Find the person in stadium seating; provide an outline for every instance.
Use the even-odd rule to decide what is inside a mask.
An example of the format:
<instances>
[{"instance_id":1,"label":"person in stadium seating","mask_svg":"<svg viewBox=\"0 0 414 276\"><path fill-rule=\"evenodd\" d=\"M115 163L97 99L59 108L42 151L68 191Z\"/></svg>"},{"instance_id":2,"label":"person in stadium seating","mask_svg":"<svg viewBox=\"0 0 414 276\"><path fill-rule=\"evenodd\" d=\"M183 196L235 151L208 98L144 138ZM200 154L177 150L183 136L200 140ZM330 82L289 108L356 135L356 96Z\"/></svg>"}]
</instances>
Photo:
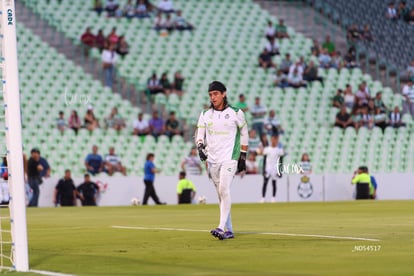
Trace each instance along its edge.
<instances>
[{"instance_id":1,"label":"person in stadium seating","mask_svg":"<svg viewBox=\"0 0 414 276\"><path fill-rule=\"evenodd\" d=\"M176 118L174 110L169 113L169 118L166 120L165 125L165 133L169 138L171 143L173 135L181 135L183 134L180 128L179 122Z\"/></svg>"},{"instance_id":2,"label":"person in stadium seating","mask_svg":"<svg viewBox=\"0 0 414 276\"><path fill-rule=\"evenodd\" d=\"M345 106L342 106L340 112L337 113L334 126L342 128L353 127L354 125L351 116L347 111Z\"/></svg>"},{"instance_id":3,"label":"person in stadium seating","mask_svg":"<svg viewBox=\"0 0 414 276\"><path fill-rule=\"evenodd\" d=\"M261 100L260 97L255 97L255 101L254 105L250 108L250 112L252 116L252 129L254 129L259 136L260 138L264 130L264 122L267 111L265 106L261 104Z\"/></svg>"},{"instance_id":4,"label":"person in stadium seating","mask_svg":"<svg viewBox=\"0 0 414 276\"><path fill-rule=\"evenodd\" d=\"M165 73L162 73L161 78L159 80L160 85L162 88L164 92L167 96L171 93L172 89L172 85L168 78L167 72L163 72Z\"/></svg>"},{"instance_id":5,"label":"person in stadium seating","mask_svg":"<svg viewBox=\"0 0 414 276\"><path fill-rule=\"evenodd\" d=\"M84 51L84 55L87 56L89 55L89 50L94 47L96 46L96 36L93 34L92 33L90 27L87 27L84 33L82 34L80 39L83 45Z\"/></svg>"},{"instance_id":6,"label":"person in stadium seating","mask_svg":"<svg viewBox=\"0 0 414 276\"><path fill-rule=\"evenodd\" d=\"M407 67L406 71L407 77L412 79L413 81L414 75L414 61L413 59Z\"/></svg>"},{"instance_id":7,"label":"person in stadium seating","mask_svg":"<svg viewBox=\"0 0 414 276\"><path fill-rule=\"evenodd\" d=\"M370 99L371 98L369 94L368 95L366 88L365 90L365 86L362 82L358 87L358 90L355 95L356 99L357 105L361 107L362 106L367 106Z\"/></svg>"},{"instance_id":8,"label":"person in stadium seating","mask_svg":"<svg viewBox=\"0 0 414 276\"><path fill-rule=\"evenodd\" d=\"M110 147L109 149L109 153L105 156L104 161L104 166L109 176L111 176L116 172L121 172L125 177L126 175L126 167L122 165L121 159L117 154L116 156L114 147Z\"/></svg>"},{"instance_id":9,"label":"person in stadium seating","mask_svg":"<svg viewBox=\"0 0 414 276\"><path fill-rule=\"evenodd\" d=\"M294 71L297 70L297 74L301 76L303 79L304 68L305 70L304 63L303 64L300 58L299 60L298 60L290 66L288 74L288 77L292 75L293 75Z\"/></svg>"},{"instance_id":10,"label":"person in stadium seating","mask_svg":"<svg viewBox=\"0 0 414 276\"><path fill-rule=\"evenodd\" d=\"M168 32L172 32L175 28L174 21L171 16L172 15L168 13L166 16L165 20L164 21L164 27Z\"/></svg>"},{"instance_id":11,"label":"person in stadium seating","mask_svg":"<svg viewBox=\"0 0 414 276\"><path fill-rule=\"evenodd\" d=\"M138 0L136 4L136 16L141 19L150 17L149 13L149 9L147 5L144 0Z\"/></svg>"},{"instance_id":12,"label":"person in stadium seating","mask_svg":"<svg viewBox=\"0 0 414 276\"><path fill-rule=\"evenodd\" d=\"M350 42L354 42L358 41L361 37L361 33L356 24L352 24L348 27L347 32L347 40Z\"/></svg>"},{"instance_id":13,"label":"person in stadium seating","mask_svg":"<svg viewBox=\"0 0 414 276\"><path fill-rule=\"evenodd\" d=\"M183 75L182 75L180 71L176 71L174 75L173 88L173 92L177 94L178 96L182 97L184 91L183 90L183 84L185 79Z\"/></svg>"},{"instance_id":14,"label":"person in stadium seating","mask_svg":"<svg viewBox=\"0 0 414 276\"><path fill-rule=\"evenodd\" d=\"M107 118L105 118L105 122L106 128L113 128L119 132L121 130L126 126L125 121L119 113L117 107L113 107L111 111L111 112Z\"/></svg>"},{"instance_id":15,"label":"person in stadium seating","mask_svg":"<svg viewBox=\"0 0 414 276\"><path fill-rule=\"evenodd\" d=\"M336 69L338 69L338 73L345 65L345 63L341 55L341 53L340 51L336 51L332 53L331 66Z\"/></svg>"},{"instance_id":16,"label":"person in stadium seating","mask_svg":"<svg viewBox=\"0 0 414 276\"><path fill-rule=\"evenodd\" d=\"M287 79L287 75L284 73L280 69L276 71L276 73L273 78L273 85L281 88L285 88L289 86L288 80Z\"/></svg>"},{"instance_id":17,"label":"person in stadium seating","mask_svg":"<svg viewBox=\"0 0 414 276\"><path fill-rule=\"evenodd\" d=\"M97 12L97 13L99 17L104 10L103 1L103 0L94 0L94 3L93 10Z\"/></svg>"},{"instance_id":18,"label":"person in stadium seating","mask_svg":"<svg viewBox=\"0 0 414 276\"><path fill-rule=\"evenodd\" d=\"M388 109L382 99L382 94L381 92L377 92L374 99L373 98L375 108L381 108L379 109L383 112L387 112L388 110Z\"/></svg>"},{"instance_id":19,"label":"person in stadium seating","mask_svg":"<svg viewBox=\"0 0 414 276\"><path fill-rule=\"evenodd\" d=\"M60 205L61 206L76 206L76 199L78 194L75 186L73 181L71 177L71 171L67 169L65 173L64 177L59 180L55 188L54 193L53 203L54 203L56 207L59 203Z\"/></svg>"},{"instance_id":20,"label":"person in stadium seating","mask_svg":"<svg viewBox=\"0 0 414 276\"><path fill-rule=\"evenodd\" d=\"M73 109L69 118L68 123L69 128L73 129L76 135L78 134L78 132L82 125L81 126L81 121L78 115L77 111L74 110Z\"/></svg>"},{"instance_id":21,"label":"person in stadium seating","mask_svg":"<svg viewBox=\"0 0 414 276\"><path fill-rule=\"evenodd\" d=\"M255 153L260 151L263 147L261 143L261 136L258 136L256 131L254 130L256 129L251 129L249 132L248 144L249 152L249 153L251 152Z\"/></svg>"},{"instance_id":22,"label":"person in stadium seating","mask_svg":"<svg viewBox=\"0 0 414 276\"><path fill-rule=\"evenodd\" d=\"M151 95L159 93L165 93L165 92L157 77L156 73L152 73L154 74L148 79L147 84L147 88L149 92Z\"/></svg>"},{"instance_id":23,"label":"person in stadium seating","mask_svg":"<svg viewBox=\"0 0 414 276\"><path fill-rule=\"evenodd\" d=\"M159 205L165 205L166 203L161 202L158 197L155 190L154 186L155 174L161 172L161 170L156 168L155 163L154 165L155 155L152 153L148 153L146 157L146 161L144 167L144 178L145 190L143 199L142 203L143 205L147 205L148 203L148 199L151 197L156 204Z\"/></svg>"},{"instance_id":24,"label":"person in stadium seating","mask_svg":"<svg viewBox=\"0 0 414 276\"><path fill-rule=\"evenodd\" d=\"M413 118L414 118L414 89L413 80L409 78L407 84L404 85L402 90L403 100L403 113L410 113Z\"/></svg>"},{"instance_id":25,"label":"person in stadium seating","mask_svg":"<svg viewBox=\"0 0 414 276\"><path fill-rule=\"evenodd\" d=\"M369 26L369 25L366 24L364 27L362 34L362 38L366 41L371 42L374 40L373 35Z\"/></svg>"},{"instance_id":26,"label":"person in stadium seating","mask_svg":"<svg viewBox=\"0 0 414 276\"><path fill-rule=\"evenodd\" d=\"M167 14L175 12L174 9L173 1L171 0L160 0L158 5L157 7L160 12L167 13Z\"/></svg>"},{"instance_id":27,"label":"person in stadium seating","mask_svg":"<svg viewBox=\"0 0 414 276\"><path fill-rule=\"evenodd\" d=\"M412 7L412 9L410 11L408 18L408 22L411 26L412 25L414 24L414 7Z\"/></svg>"},{"instance_id":28,"label":"person in stadium seating","mask_svg":"<svg viewBox=\"0 0 414 276\"><path fill-rule=\"evenodd\" d=\"M400 1L398 7L397 14L398 12L398 18L406 22L408 21L409 17L410 10L409 9L407 6L406 1Z\"/></svg>"},{"instance_id":29,"label":"person in stadium seating","mask_svg":"<svg viewBox=\"0 0 414 276\"><path fill-rule=\"evenodd\" d=\"M123 14L126 18L130 19L134 18L136 14L136 10L134 5L132 4L132 0L128 0L128 1L123 8Z\"/></svg>"},{"instance_id":30,"label":"person in stadium seating","mask_svg":"<svg viewBox=\"0 0 414 276\"><path fill-rule=\"evenodd\" d=\"M116 30L117 30L116 27L113 27L110 33L107 37L107 41L108 41L110 45L117 45L118 42L120 37L117 35Z\"/></svg>"},{"instance_id":31,"label":"person in stadium seating","mask_svg":"<svg viewBox=\"0 0 414 276\"><path fill-rule=\"evenodd\" d=\"M369 129L372 129L374 125L374 116L368 111L368 107L361 107L360 109L362 110L361 119L361 127L365 127Z\"/></svg>"},{"instance_id":32,"label":"person in stadium seating","mask_svg":"<svg viewBox=\"0 0 414 276\"><path fill-rule=\"evenodd\" d=\"M100 127L99 122L99 120L95 117L92 106L88 106L87 111L84 118L84 124L86 128L90 131L92 131L95 129Z\"/></svg>"},{"instance_id":33,"label":"person in stadium seating","mask_svg":"<svg viewBox=\"0 0 414 276\"><path fill-rule=\"evenodd\" d=\"M104 171L104 162L101 155L98 154L98 147L94 144L92 148L92 153L88 154L85 159L85 167L88 173L92 174L93 176L100 173Z\"/></svg>"},{"instance_id":34,"label":"person in stadium seating","mask_svg":"<svg viewBox=\"0 0 414 276\"><path fill-rule=\"evenodd\" d=\"M352 110L356 104L356 98L353 92L352 91L352 86L349 84L347 84L344 93L344 103L346 107Z\"/></svg>"},{"instance_id":35,"label":"person in stadium seating","mask_svg":"<svg viewBox=\"0 0 414 276\"><path fill-rule=\"evenodd\" d=\"M310 61L308 65L305 69L303 74L303 78L304 80L309 82L318 81L322 83L323 85L323 78L318 76L318 68L314 66L314 62L312 61Z\"/></svg>"},{"instance_id":36,"label":"person in stadium seating","mask_svg":"<svg viewBox=\"0 0 414 276\"><path fill-rule=\"evenodd\" d=\"M308 154L309 153L303 153L301 159L300 166L302 170L301 174L304 175L308 175L312 173L312 166L310 162L311 162L310 158Z\"/></svg>"},{"instance_id":37,"label":"person in stadium seating","mask_svg":"<svg viewBox=\"0 0 414 276\"><path fill-rule=\"evenodd\" d=\"M43 168L40 163L40 151L35 148L31 150L31 156L28 161L27 169L28 183L32 191L32 197L28 205L30 207L37 207L38 205L38 201L40 192L39 187L42 183L43 182L40 173L43 169Z\"/></svg>"},{"instance_id":38,"label":"person in stadium seating","mask_svg":"<svg viewBox=\"0 0 414 276\"><path fill-rule=\"evenodd\" d=\"M126 36L120 36L116 47L116 53L120 55L123 59L129 52L129 45L126 40L125 37Z\"/></svg>"},{"instance_id":39,"label":"person in stadium seating","mask_svg":"<svg viewBox=\"0 0 414 276\"><path fill-rule=\"evenodd\" d=\"M307 86L305 81L303 80L302 76L299 72L299 70L295 68L293 72L288 75L288 83L290 87L296 88L305 87Z\"/></svg>"},{"instance_id":40,"label":"person in stadium seating","mask_svg":"<svg viewBox=\"0 0 414 276\"><path fill-rule=\"evenodd\" d=\"M284 25L284 21L283 19L279 19L279 25L278 23L275 27L276 35L275 33L276 38L280 38L278 39L285 38L290 38L288 33L286 25Z\"/></svg>"},{"instance_id":41,"label":"person in stadium seating","mask_svg":"<svg viewBox=\"0 0 414 276\"><path fill-rule=\"evenodd\" d=\"M374 125L382 129L383 133L385 130L385 128L389 126L388 121L387 114L379 108L375 108L375 114L373 117Z\"/></svg>"},{"instance_id":42,"label":"person in stadium seating","mask_svg":"<svg viewBox=\"0 0 414 276\"><path fill-rule=\"evenodd\" d=\"M160 31L164 29L165 29L165 22L164 20L161 12L158 12L154 20L153 28L157 31L159 32Z\"/></svg>"},{"instance_id":43,"label":"person in stadium seating","mask_svg":"<svg viewBox=\"0 0 414 276\"><path fill-rule=\"evenodd\" d=\"M268 52L271 56L280 55L279 49L279 45L275 39L276 38L272 38L267 42L266 46L265 46Z\"/></svg>"},{"instance_id":44,"label":"person in stadium seating","mask_svg":"<svg viewBox=\"0 0 414 276\"><path fill-rule=\"evenodd\" d=\"M272 60L272 57L268 51L267 48L264 48L261 54L260 54L258 59L259 63L259 67L261 67L266 70L269 68L274 68L275 66L275 65Z\"/></svg>"},{"instance_id":45,"label":"person in stadium seating","mask_svg":"<svg viewBox=\"0 0 414 276\"><path fill-rule=\"evenodd\" d=\"M182 11L180 10L178 10L176 14L176 16L174 20L174 26L176 30L181 31L188 30L192 31L194 28L192 24L185 19L182 15Z\"/></svg>"},{"instance_id":46,"label":"person in stadium seating","mask_svg":"<svg viewBox=\"0 0 414 276\"><path fill-rule=\"evenodd\" d=\"M328 54L332 55L335 51L335 47L336 49L334 42L331 41L330 36L331 35L326 35L326 37L324 43L322 45L322 49L326 49Z\"/></svg>"},{"instance_id":47,"label":"person in stadium seating","mask_svg":"<svg viewBox=\"0 0 414 276\"><path fill-rule=\"evenodd\" d=\"M319 62L319 66L326 69L330 68L332 64L331 63L332 59L330 55L329 55L327 50L323 48L322 47L321 53L318 58Z\"/></svg>"},{"instance_id":48,"label":"person in stadium seating","mask_svg":"<svg viewBox=\"0 0 414 276\"><path fill-rule=\"evenodd\" d=\"M107 12L107 16L110 17L115 17L116 15L116 11L118 10L119 6L117 0L106 0L105 9Z\"/></svg>"},{"instance_id":49,"label":"person in stadium seating","mask_svg":"<svg viewBox=\"0 0 414 276\"><path fill-rule=\"evenodd\" d=\"M283 74L289 74L290 66L291 68L292 64L291 58L289 53L287 53L286 52L285 57L282 61L279 67Z\"/></svg>"},{"instance_id":50,"label":"person in stadium seating","mask_svg":"<svg viewBox=\"0 0 414 276\"><path fill-rule=\"evenodd\" d=\"M192 181L186 179L186 172L182 170L179 174L179 181L177 185L177 190L176 188L178 199L178 204L191 204L196 194L196 189Z\"/></svg>"},{"instance_id":51,"label":"person in stadium seating","mask_svg":"<svg viewBox=\"0 0 414 276\"><path fill-rule=\"evenodd\" d=\"M258 174L259 170L258 161L257 163L256 156L256 152L249 152L248 155L246 162L246 174Z\"/></svg>"},{"instance_id":52,"label":"person in stadium seating","mask_svg":"<svg viewBox=\"0 0 414 276\"><path fill-rule=\"evenodd\" d=\"M313 44L311 48L311 52L313 56L319 57L321 51L321 47L317 39L313 39Z\"/></svg>"},{"instance_id":53,"label":"person in stadium seating","mask_svg":"<svg viewBox=\"0 0 414 276\"><path fill-rule=\"evenodd\" d=\"M115 75L115 65L117 61L117 55L115 51L116 44L109 44L102 52L102 64L105 81L105 86L111 88L113 87L113 83Z\"/></svg>"},{"instance_id":54,"label":"person in stadium seating","mask_svg":"<svg viewBox=\"0 0 414 276\"><path fill-rule=\"evenodd\" d=\"M390 126L394 128L405 127L406 125L402 120L402 115L398 106L395 106L392 112L390 112L389 117Z\"/></svg>"},{"instance_id":55,"label":"person in stadium seating","mask_svg":"<svg viewBox=\"0 0 414 276\"><path fill-rule=\"evenodd\" d=\"M154 136L155 139L157 140L159 136L164 134L165 132L165 124L163 119L159 117L158 111L153 111L152 117L149 122L149 124L150 134Z\"/></svg>"},{"instance_id":56,"label":"person in stadium seating","mask_svg":"<svg viewBox=\"0 0 414 276\"><path fill-rule=\"evenodd\" d=\"M63 135L67 125L64 117L64 113L65 112L61 111L59 112L59 116L56 123L58 129L62 135Z\"/></svg>"},{"instance_id":57,"label":"person in stadium seating","mask_svg":"<svg viewBox=\"0 0 414 276\"><path fill-rule=\"evenodd\" d=\"M363 111L362 113L362 108L358 108L357 110L356 108L352 114L352 119L355 129L357 130L361 127L363 123L362 119Z\"/></svg>"},{"instance_id":58,"label":"person in stadium seating","mask_svg":"<svg viewBox=\"0 0 414 276\"><path fill-rule=\"evenodd\" d=\"M95 44L98 49L99 49L101 53L105 47L106 41L106 39L103 33L103 30L101 29L99 29L97 34L95 38Z\"/></svg>"},{"instance_id":59,"label":"person in stadium seating","mask_svg":"<svg viewBox=\"0 0 414 276\"><path fill-rule=\"evenodd\" d=\"M344 58L344 66L349 69L357 67L356 58L356 50L354 46L351 46L348 50Z\"/></svg>"},{"instance_id":60,"label":"person in stadium seating","mask_svg":"<svg viewBox=\"0 0 414 276\"><path fill-rule=\"evenodd\" d=\"M395 7L395 3L394 2L390 2L388 5L388 7L386 13L386 18L392 20L397 20L398 18L398 13Z\"/></svg>"},{"instance_id":61,"label":"person in stadium seating","mask_svg":"<svg viewBox=\"0 0 414 276\"><path fill-rule=\"evenodd\" d=\"M276 32L275 27L274 29L272 21L269 20L266 28L265 29L265 36L269 41L273 38L275 38Z\"/></svg>"},{"instance_id":62,"label":"person in stadium seating","mask_svg":"<svg viewBox=\"0 0 414 276\"><path fill-rule=\"evenodd\" d=\"M95 183L91 181L90 176L89 174L85 174L84 177L84 182L80 184L77 188L77 191L82 204L82 206L96 206L97 204L96 199L97 201L97 196L99 193L99 186Z\"/></svg>"},{"instance_id":63,"label":"person in stadium seating","mask_svg":"<svg viewBox=\"0 0 414 276\"><path fill-rule=\"evenodd\" d=\"M239 96L239 100L238 102L234 104L234 107L241 109L243 112L247 112L249 109L249 108L246 102L246 99L244 94L240 94Z\"/></svg>"},{"instance_id":64,"label":"person in stadium seating","mask_svg":"<svg viewBox=\"0 0 414 276\"><path fill-rule=\"evenodd\" d=\"M336 94L333 98L332 105L333 107L340 108L344 103L344 97L342 96L343 92L342 89L338 89Z\"/></svg>"},{"instance_id":65,"label":"person in stadium seating","mask_svg":"<svg viewBox=\"0 0 414 276\"><path fill-rule=\"evenodd\" d=\"M267 134L270 136L275 134L280 135L284 133L284 131L281 125L279 120L276 116L276 113L274 109L270 110L267 118L265 119L264 126L265 129Z\"/></svg>"},{"instance_id":66,"label":"person in stadium seating","mask_svg":"<svg viewBox=\"0 0 414 276\"><path fill-rule=\"evenodd\" d=\"M149 126L148 121L143 118L143 113L139 113L138 116L138 117L133 123L133 135L144 136L149 134Z\"/></svg>"},{"instance_id":67,"label":"person in stadium seating","mask_svg":"<svg viewBox=\"0 0 414 276\"><path fill-rule=\"evenodd\" d=\"M186 157L184 159L181 163L181 169L190 175L201 175L202 171L201 161L199 159L197 153L197 148L193 147L190 152L190 154Z\"/></svg>"}]
</instances>

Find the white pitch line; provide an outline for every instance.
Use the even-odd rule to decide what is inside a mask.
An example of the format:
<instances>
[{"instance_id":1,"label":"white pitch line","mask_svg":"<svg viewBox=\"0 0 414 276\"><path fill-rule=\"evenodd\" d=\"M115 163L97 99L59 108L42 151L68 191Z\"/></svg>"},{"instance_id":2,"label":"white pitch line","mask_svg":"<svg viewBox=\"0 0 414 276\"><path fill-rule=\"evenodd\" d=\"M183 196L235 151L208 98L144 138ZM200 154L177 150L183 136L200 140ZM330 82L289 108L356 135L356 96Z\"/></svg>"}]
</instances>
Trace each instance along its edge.
<instances>
[{"instance_id":1,"label":"white pitch line","mask_svg":"<svg viewBox=\"0 0 414 276\"><path fill-rule=\"evenodd\" d=\"M35 273L43 275L54 276L75 276L72 274L67 274L55 272L40 270L36 270L30 269L29 272Z\"/></svg>"},{"instance_id":2,"label":"white pitch line","mask_svg":"<svg viewBox=\"0 0 414 276\"><path fill-rule=\"evenodd\" d=\"M245 234L268 235L283 236L306 237L310 237L330 239L354 240L365 241L373 241L377 242L381 240L378 239L368 238L355 237L341 236L323 235L311 234L298 234L288 233L266 232L238 232L241 234ZM178 228L160 228L142 227L120 226L112 226L112 228L123 229L147 230L172 231L196 232L210 232L207 230L190 229Z\"/></svg>"}]
</instances>

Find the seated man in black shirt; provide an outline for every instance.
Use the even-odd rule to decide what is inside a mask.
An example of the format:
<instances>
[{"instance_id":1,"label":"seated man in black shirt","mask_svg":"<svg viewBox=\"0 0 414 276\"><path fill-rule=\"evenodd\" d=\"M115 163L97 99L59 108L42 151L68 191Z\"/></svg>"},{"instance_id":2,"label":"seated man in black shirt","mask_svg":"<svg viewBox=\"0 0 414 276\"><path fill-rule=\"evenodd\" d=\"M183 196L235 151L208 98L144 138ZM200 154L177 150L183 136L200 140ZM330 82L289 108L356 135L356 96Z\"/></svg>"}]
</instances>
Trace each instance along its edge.
<instances>
[{"instance_id":1,"label":"seated man in black shirt","mask_svg":"<svg viewBox=\"0 0 414 276\"><path fill-rule=\"evenodd\" d=\"M71 178L71 171L69 170L65 170L65 176L61 179L59 181L55 188L54 197L54 203L55 205L59 204L62 206L75 206L76 204L77 191L73 181Z\"/></svg>"},{"instance_id":2,"label":"seated man in black shirt","mask_svg":"<svg viewBox=\"0 0 414 276\"><path fill-rule=\"evenodd\" d=\"M267 48L264 48L262 53L259 56L259 66L266 70L271 67L274 68L275 66L275 65L272 60L272 57L268 51Z\"/></svg>"},{"instance_id":3,"label":"seated man in black shirt","mask_svg":"<svg viewBox=\"0 0 414 276\"><path fill-rule=\"evenodd\" d=\"M79 186L77 188L78 193L83 206L96 206L96 199L97 195L99 192L99 186L95 183L90 180L90 175L85 173L84 178L84 182Z\"/></svg>"},{"instance_id":4,"label":"seated man in black shirt","mask_svg":"<svg viewBox=\"0 0 414 276\"><path fill-rule=\"evenodd\" d=\"M351 117L350 114L348 114L345 106L343 106L342 105L341 110L336 116L335 124L334 126L342 128L353 127L354 125Z\"/></svg>"}]
</instances>

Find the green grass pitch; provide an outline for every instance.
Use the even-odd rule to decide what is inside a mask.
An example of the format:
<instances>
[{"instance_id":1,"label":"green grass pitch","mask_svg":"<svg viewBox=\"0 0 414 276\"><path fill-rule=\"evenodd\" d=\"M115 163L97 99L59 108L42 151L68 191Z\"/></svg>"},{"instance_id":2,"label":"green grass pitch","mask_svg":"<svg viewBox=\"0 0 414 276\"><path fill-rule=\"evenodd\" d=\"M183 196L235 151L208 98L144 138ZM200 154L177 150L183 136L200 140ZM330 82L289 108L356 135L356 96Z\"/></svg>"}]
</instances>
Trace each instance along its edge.
<instances>
[{"instance_id":1,"label":"green grass pitch","mask_svg":"<svg viewBox=\"0 0 414 276\"><path fill-rule=\"evenodd\" d=\"M172 228L202 230L209 230L217 226L219 212L217 205L106 207L78 208L51 208L27 209L28 223L30 267L34 269L81 275L366 275L414 275L414 207L412 201L357 201L351 202L311 203L243 204L233 205L232 213L236 239L220 241L215 239L207 232L164 230L158 228ZM374 239L379 241L352 240L332 237L290 236L283 234L303 234ZM111 226L143 227L155 229L118 229ZM35 275L30 273L10 273L14 275Z\"/></svg>"}]
</instances>

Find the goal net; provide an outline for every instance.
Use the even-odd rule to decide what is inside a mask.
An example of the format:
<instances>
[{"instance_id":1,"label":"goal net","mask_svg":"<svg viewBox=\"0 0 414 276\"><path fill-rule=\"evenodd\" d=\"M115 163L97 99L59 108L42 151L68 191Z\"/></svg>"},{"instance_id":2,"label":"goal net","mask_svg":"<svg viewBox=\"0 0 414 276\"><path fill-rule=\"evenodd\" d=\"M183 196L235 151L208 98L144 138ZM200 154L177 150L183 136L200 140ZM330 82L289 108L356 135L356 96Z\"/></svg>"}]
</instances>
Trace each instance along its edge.
<instances>
[{"instance_id":1,"label":"goal net","mask_svg":"<svg viewBox=\"0 0 414 276\"><path fill-rule=\"evenodd\" d=\"M16 20L14 0L0 0L1 5L0 18L1 67L0 68L1 79L0 114L0 162L8 165L2 165L3 175L0 176L0 189L1 187L0 200L6 205L0 206L0 264L2 269L14 269L18 271L29 271L28 257L25 194L21 127L20 96L18 78L17 48L16 37ZM6 157L4 162L2 157Z\"/></svg>"}]
</instances>

